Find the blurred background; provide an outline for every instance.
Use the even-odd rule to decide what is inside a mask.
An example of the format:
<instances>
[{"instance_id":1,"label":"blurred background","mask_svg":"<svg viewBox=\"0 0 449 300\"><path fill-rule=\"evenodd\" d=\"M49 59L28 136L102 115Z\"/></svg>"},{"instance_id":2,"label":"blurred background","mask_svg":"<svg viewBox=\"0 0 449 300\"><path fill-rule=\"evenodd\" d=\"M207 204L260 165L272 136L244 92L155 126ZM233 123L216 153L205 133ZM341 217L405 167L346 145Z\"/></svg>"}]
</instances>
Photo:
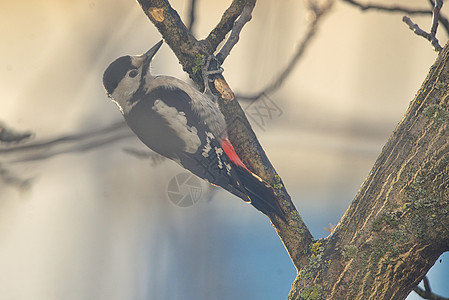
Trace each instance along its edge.
<instances>
[{"instance_id":1,"label":"blurred background","mask_svg":"<svg viewBox=\"0 0 449 300\"><path fill-rule=\"evenodd\" d=\"M111 61L122 55L143 53L162 38L134 0L27 1L0 1L0 105L0 122L18 131L33 131L36 143L68 136L72 137L39 149L0 154L0 222L0 299L285 299L295 278L295 270L281 242L265 216L228 193L210 188L205 182L199 182L193 205L176 205L169 196L169 182L184 171L174 163L147 157L146 148L122 126L102 131L123 119L117 108L106 96L102 84L102 73ZM324 19L315 38L283 86L260 101L242 103L267 154L281 176L298 210L316 238L328 236L325 228L337 224L370 170L382 147L403 115L437 56L427 41L413 34L403 22L401 13L363 12L337 0L332 10ZM256 93L273 81L290 59L306 29L306 10L302 1L285 0L281 1L258 0L251 23L244 28L239 42L224 65L224 76L237 94ZM203 39L215 25L230 2L198 0L194 34ZM153 64L153 72L188 79L171 50L164 44ZM449 256L446 252L428 274L434 292L449 297ZM187 1L169 1L186 22L189 8ZM261 104L275 108L273 115L262 117L252 114L252 109ZM428 0L397 0L398 4L427 9ZM412 17L424 29L430 28L430 17ZM447 36L441 27L438 38L444 46ZM412 293L408 299L421 299Z\"/></svg>"}]
</instances>

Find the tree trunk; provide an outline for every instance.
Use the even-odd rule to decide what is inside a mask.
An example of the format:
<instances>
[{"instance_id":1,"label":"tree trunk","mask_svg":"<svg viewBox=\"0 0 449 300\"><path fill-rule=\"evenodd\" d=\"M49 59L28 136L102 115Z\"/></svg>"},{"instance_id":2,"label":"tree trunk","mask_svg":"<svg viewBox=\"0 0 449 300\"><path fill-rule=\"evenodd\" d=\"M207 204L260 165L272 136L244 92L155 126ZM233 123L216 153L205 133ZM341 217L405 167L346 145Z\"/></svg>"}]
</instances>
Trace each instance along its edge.
<instances>
[{"instance_id":1,"label":"tree trunk","mask_svg":"<svg viewBox=\"0 0 449 300\"><path fill-rule=\"evenodd\" d=\"M311 245L308 262L305 266L297 266L299 270L288 299L404 299L422 279L442 253L449 250L449 87L449 48L447 44L431 68L429 74L400 122L380 154L372 170L340 222L330 236Z\"/></svg>"}]
</instances>

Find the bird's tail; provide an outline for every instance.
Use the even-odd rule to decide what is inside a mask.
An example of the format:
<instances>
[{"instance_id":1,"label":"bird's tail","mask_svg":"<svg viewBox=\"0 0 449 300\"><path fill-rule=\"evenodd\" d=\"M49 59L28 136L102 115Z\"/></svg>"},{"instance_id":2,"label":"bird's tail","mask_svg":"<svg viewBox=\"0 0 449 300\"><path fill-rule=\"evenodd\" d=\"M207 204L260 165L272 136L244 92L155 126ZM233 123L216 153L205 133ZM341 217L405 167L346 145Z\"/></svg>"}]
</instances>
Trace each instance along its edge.
<instances>
[{"instance_id":1,"label":"bird's tail","mask_svg":"<svg viewBox=\"0 0 449 300\"><path fill-rule=\"evenodd\" d=\"M245 190L246 195L250 198L252 205L257 209L268 216L275 214L276 215L286 222L287 222L286 217L280 206L272 188L255 175L249 171L245 168L240 166L236 166L235 170L236 170L241 184L242 184Z\"/></svg>"}]
</instances>

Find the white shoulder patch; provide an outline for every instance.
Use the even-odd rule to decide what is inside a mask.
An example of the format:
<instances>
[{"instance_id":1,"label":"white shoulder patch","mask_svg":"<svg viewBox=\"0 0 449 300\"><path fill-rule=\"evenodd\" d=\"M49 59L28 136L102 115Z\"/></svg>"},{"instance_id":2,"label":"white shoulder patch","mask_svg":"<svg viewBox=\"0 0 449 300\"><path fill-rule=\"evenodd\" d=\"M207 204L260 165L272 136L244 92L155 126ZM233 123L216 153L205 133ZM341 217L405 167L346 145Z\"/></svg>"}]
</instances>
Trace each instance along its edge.
<instances>
[{"instance_id":1,"label":"white shoulder patch","mask_svg":"<svg viewBox=\"0 0 449 300\"><path fill-rule=\"evenodd\" d=\"M166 105L162 100L158 99L154 102L152 109L161 116L167 121L169 125L185 143L185 151L189 153L195 153L198 149L201 144L200 139L197 134L197 129L193 126L188 126L186 117L184 112L179 112L176 108Z\"/></svg>"},{"instance_id":2,"label":"white shoulder patch","mask_svg":"<svg viewBox=\"0 0 449 300\"><path fill-rule=\"evenodd\" d=\"M203 157L209 157L209 153L211 149L212 150L211 144L211 140L215 138L213 134L210 132L206 132L206 144L203 148L203 149L202 153Z\"/></svg>"}]
</instances>

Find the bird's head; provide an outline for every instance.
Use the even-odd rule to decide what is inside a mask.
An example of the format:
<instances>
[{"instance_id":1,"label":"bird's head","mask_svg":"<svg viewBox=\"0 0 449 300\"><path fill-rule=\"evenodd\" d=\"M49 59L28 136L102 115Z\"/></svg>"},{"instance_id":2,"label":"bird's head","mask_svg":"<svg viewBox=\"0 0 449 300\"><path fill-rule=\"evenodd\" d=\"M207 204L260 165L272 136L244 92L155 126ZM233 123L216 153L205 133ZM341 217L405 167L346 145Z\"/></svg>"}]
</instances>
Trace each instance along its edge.
<instances>
[{"instance_id":1,"label":"bird's head","mask_svg":"<svg viewBox=\"0 0 449 300\"><path fill-rule=\"evenodd\" d=\"M132 106L132 103L138 99L132 99L138 90L143 88L147 77L151 76L150 73L150 64L154 56L164 42L161 40L144 54L133 56L122 56L111 63L105 71L103 77L103 83L107 93L117 104L121 110L123 112L127 106Z\"/></svg>"}]
</instances>

